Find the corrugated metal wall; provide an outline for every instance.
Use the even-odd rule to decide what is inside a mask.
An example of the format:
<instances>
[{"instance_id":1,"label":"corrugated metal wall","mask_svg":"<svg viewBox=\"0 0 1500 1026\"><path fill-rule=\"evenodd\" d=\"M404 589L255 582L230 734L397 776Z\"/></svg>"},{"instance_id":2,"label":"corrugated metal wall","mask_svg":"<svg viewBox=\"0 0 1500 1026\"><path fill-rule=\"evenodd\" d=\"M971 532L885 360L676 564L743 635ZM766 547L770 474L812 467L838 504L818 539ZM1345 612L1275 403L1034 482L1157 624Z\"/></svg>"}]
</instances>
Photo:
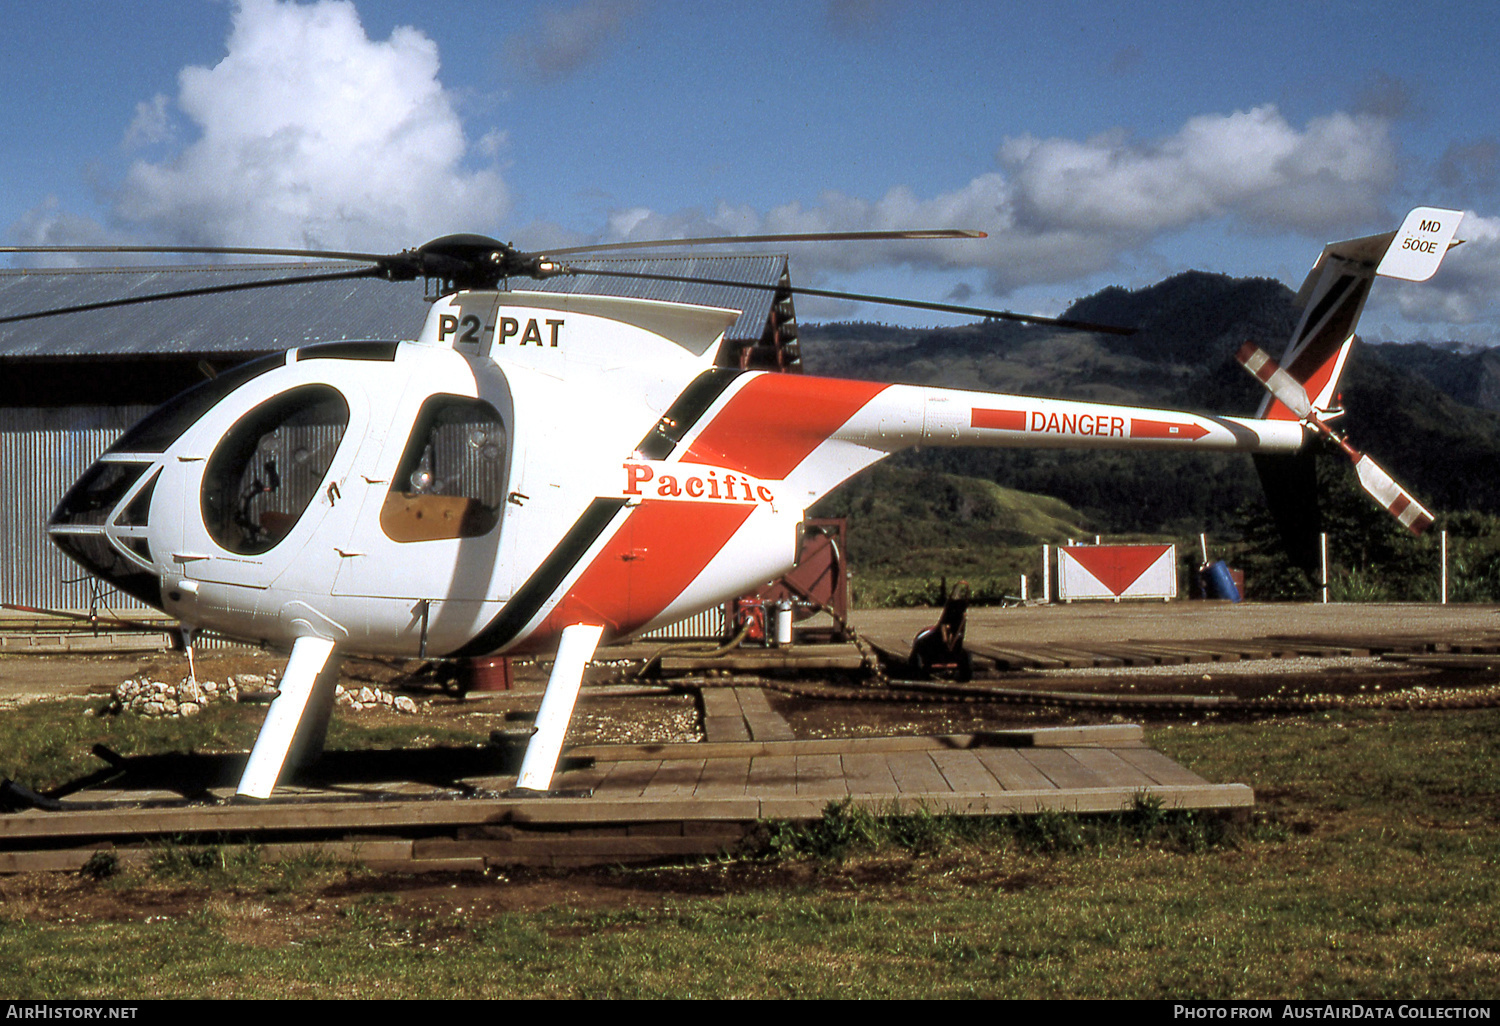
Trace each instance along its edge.
<instances>
[{"instance_id":1,"label":"corrugated metal wall","mask_svg":"<svg viewBox=\"0 0 1500 1026\"><path fill-rule=\"evenodd\" d=\"M720 640L728 635L724 607L720 605L695 615L641 635L642 639Z\"/></svg>"},{"instance_id":2,"label":"corrugated metal wall","mask_svg":"<svg viewBox=\"0 0 1500 1026\"><path fill-rule=\"evenodd\" d=\"M148 413L150 406L115 407L0 408L0 496L0 601L57 608L88 608L98 588L101 602L110 609L143 608L139 602L99 583L66 557L46 536L46 521L67 490L124 430Z\"/></svg>"}]
</instances>

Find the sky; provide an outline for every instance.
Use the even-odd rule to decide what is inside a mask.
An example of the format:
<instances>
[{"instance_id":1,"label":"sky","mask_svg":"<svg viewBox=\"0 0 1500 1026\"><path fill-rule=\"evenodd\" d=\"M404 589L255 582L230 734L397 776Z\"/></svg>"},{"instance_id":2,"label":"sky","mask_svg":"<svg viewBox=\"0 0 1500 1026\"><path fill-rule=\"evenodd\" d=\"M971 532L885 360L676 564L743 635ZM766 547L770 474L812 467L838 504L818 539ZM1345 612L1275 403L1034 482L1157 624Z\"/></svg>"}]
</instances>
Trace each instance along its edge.
<instances>
[{"instance_id":1,"label":"sky","mask_svg":"<svg viewBox=\"0 0 1500 1026\"><path fill-rule=\"evenodd\" d=\"M0 27L0 238L5 244L143 244L287 246L390 252L459 230L489 234L528 250L626 239L777 232L955 227L988 231L986 240L788 246L794 284L1051 314L1108 284L1137 288L1187 269L1276 278L1296 288L1325 242L1392 230L1415 205L1463 210L1462 245L1429 283L1379 282L1361 325L1367 339L1500 344L1500 19L1483 3L1289 2L826 0L588 0L554 3L429 0L140 0L5 0ZM865 319L907 324L954 323L962 318L800 298L802 320Z\"/></svg>"}]
</instances>

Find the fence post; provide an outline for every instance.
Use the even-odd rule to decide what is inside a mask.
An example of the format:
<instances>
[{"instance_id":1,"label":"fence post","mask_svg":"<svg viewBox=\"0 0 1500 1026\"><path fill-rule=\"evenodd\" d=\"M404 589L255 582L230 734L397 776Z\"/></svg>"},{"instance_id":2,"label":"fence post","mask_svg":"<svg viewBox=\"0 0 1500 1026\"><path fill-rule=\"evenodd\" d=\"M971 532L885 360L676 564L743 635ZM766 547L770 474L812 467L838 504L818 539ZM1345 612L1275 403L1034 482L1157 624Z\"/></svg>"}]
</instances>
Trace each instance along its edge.
<instances>
[{"instance_id":1,"label":"fence post","mask_svg":"<svg viewBox=\"0 0 1500 1026\"><path fill-rule=\"evenodd\" d=\"M1326 532L1320 534L1321 565L1321 587L1322 603L1327 604L1329 600L1328 572L1327 537Z\"/></svg>"},{"instance_id":2,"label":"fence post","mask_svg":"<svg viewBox=\"0 0 1500 1026\"><path fill-rule=\"evenodd\" d=\"M1440 535L1441 545L1441 604L1446 605L1448 600L1447 551L1447 531L1443 530Z\"/></svg>"},{"instance_id":3,"label":"fence post","mask_svg":"<svg viewBox=\"0 0 1500 1026\"><path fill-rule=\"evenodd\" d=\"M1050 545L1044 544L1042 548L1042 602L1050 605L1051 598Z\"/></svg>"}]
</instances>

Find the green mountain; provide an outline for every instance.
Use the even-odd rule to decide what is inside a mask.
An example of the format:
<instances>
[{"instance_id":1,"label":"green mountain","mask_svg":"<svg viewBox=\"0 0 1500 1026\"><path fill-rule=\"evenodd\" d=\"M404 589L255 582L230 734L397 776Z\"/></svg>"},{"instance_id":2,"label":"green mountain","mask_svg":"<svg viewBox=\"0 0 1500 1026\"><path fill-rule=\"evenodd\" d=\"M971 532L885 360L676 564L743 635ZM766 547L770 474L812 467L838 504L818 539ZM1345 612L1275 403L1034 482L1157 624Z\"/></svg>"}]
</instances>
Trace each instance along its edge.
<instances>
[{"instance_id":1,"label":"green mountain","mask_svg":"<svg viewBox=\"0 0 1500 1026\"><path fill-rule=\"evenodd\" d=\"M1449 343L1381 343L1367 346L1366 350L1398 370L1416 375L1461 404L1489 411L1500 411L1500 352L1486 348L1481 349Z\"/></svg>"},{"instance_id":2,"label":"green mountain","mask_svg":"<svg viewBox=\"0 0 1500 1026\"><path fill-rule=\"evenodd\" d=\"M1039 543L1063 543L1072 538L1092 537L1095 529L1078 513L1056 498L1017 491L982 479L882 464L860 475L816 506L816 515L849 517L850 529L848 542L853 598L858 605L901 605L935 603L942 591L938 581L968 579L977 601L995 601L1018 592L1020 574L1037 574Z\"/></svg>"}]
</instances>

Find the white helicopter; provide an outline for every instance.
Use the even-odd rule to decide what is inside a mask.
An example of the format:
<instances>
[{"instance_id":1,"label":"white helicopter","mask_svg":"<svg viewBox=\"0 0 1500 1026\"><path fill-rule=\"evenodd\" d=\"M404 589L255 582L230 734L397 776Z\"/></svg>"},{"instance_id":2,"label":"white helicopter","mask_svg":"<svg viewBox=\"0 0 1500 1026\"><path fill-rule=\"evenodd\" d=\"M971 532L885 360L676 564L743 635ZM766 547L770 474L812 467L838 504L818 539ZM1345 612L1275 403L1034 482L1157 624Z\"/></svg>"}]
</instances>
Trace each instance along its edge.
<instances>
[{"instance_id":1,"label":"white helicopter","mask_svg":"<svg viewBox=\"0 0 1500 1026\"><path fill-rule=\"evenodd\" d=\"M312 758L323 746L341 651L424 657L557 652L516 786L548 791L585 668L598 645L672 622L752 590L792 568L805 509L861 469L912 445L1218 450L1290 455L1319 433L1335 439L1356 462L1363 485L1408 527L1420 533L1432 515L1329 426L1357 320L1376 275L1425 281L1452 243L1460 212L1418 207L1398 231L1327 246L1301 289L1304 312L1279 365L1252 343L1239 356L1270 391L1256 418L1210 417L1168 410L740 370L718 365L718 345L739 311L644 300L499 288L508 279L615 273L557 260L584 250L525 253L483 236L450 236L395 255L295 250L128 247L125 251L257 254L351 260L366 266L284 280L368 277L439 280L441 292L414 341L315 344L238 366L166 403L122 436L65 495L49 523L51 538L91 573L179 619L186 633L204 629L291 650L288 663L237 789L240 796L269 798L287 762ZM943 231L689 240L671 245L848 239L978 237L978 232ZM1109 328L964 307L936 308L1101 331ZM586 248L589 253L654 244L630 243ZM8 247L3 252L60 251L55 247ZM793 287L792 294L848 295ZM141 297L68 310L144 301Z\"/></svg>"}]
</instances>

